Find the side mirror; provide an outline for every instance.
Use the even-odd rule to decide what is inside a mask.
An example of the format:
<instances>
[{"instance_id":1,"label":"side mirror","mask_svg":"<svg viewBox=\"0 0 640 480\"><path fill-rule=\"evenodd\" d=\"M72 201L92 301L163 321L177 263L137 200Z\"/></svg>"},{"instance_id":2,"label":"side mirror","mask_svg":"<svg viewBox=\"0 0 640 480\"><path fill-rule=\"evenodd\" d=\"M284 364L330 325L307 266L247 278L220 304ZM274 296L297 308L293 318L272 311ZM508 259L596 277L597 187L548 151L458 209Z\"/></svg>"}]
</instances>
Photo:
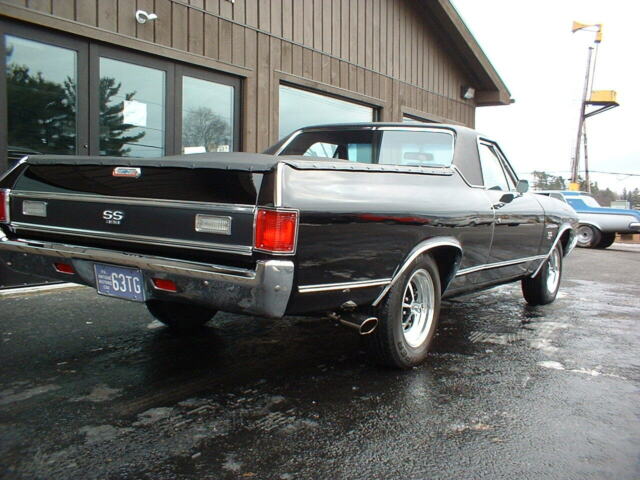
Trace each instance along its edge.
<instances>
[{"instance_id":1,"label":"side mirror","mask_svg":"<svg viewBox=\"0 0 640 480\"><path fill-rule=\"evenodd\" d=\"M515 196L513 193L506 193L502 195L499 201L501 202L499 203L505 204L509 203L514 200Z\"/></svg>"},{"instance_id":2,"label":"side mirror","mask_svg":"<svg viewBox=\"0 0 640 480\"><path fill-rule=\"evenodd\" d=\"M526 193L529 189L529 184L527 180L521 179L517 183L516 187L516 191L521 194Z\"/></svg>"}]
</instances>

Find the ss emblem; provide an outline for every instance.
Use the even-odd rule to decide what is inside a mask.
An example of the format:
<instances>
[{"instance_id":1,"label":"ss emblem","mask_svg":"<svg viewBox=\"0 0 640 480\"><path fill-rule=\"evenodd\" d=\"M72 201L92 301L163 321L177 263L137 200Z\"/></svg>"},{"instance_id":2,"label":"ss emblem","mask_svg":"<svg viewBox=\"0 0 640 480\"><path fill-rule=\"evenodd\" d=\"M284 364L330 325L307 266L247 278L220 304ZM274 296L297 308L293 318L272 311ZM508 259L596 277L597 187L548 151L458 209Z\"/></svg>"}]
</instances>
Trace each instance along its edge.
<instances>
[{"instance_id":1,"label":"ss emblem","mask_svg":"<svg viewBox=\"0 0 640 480\"><path fill-rule=\"evenodd\" d=\"M102 213L102 217L107 224L120 224L124 218L124 212L115 210L104 210Z\"/></svg>"}]
</instances>

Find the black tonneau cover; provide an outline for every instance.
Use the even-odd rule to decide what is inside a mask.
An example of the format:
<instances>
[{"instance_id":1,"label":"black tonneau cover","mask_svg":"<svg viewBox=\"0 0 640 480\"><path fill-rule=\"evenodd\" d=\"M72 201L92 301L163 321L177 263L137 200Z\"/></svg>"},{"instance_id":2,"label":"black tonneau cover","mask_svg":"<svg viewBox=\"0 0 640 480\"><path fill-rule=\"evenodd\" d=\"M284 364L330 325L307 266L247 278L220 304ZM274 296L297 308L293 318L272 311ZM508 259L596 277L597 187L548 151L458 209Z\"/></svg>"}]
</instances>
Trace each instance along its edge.
<instances>
[{"instance_id":1,"label":"black tonneau cover","mask_svg":"<svg viewBox=\"0 0 640 480\"><path fill-rule=\"evenodd\" d=\"M169 156L157 158L90 156L36 155L27 157L27 163L33 165L84 165L107 166L152 167L166 167L196 169L208 169L251 172L268 172L274 169L279 162L300 170L331 170L354 171L390 172L411 173L433 175L452 175L453 171L448 167L428 167L357 163L339 159L319 157L291 156L276 156L264 154L236 152L226 152L224 153L207 153Z\"/></svg>"}]
</instances>

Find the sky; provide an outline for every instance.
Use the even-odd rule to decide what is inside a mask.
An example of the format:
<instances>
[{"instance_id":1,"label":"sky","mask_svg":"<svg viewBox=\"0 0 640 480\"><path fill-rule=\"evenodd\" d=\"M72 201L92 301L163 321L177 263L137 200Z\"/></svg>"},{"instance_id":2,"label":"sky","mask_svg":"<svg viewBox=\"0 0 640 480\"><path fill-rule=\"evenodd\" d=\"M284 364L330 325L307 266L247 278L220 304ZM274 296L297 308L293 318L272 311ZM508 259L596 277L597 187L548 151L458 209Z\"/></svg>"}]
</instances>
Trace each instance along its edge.
<instances>
[{"instance_id":1,"label":"sky","mask_svg":"<svg viewBox=\"0 0 640 480\"><path fill-rule=\"evenodd\" d=\"M640 111L640 0L540 0L533 2L522 2L511 0L452 0L453 4L506 84L515 102L508 106L478 108L476 112L476 129L497 140L521 177L525 178L532 170L541 170L568 178L575 145L586 66L588 47L593 44L595 33L588 31L571 32L572 21L603 24L603 39L598 51L593 90L617 90L619 107L586 119L590 171L601 171L640 174L640 130L637 125ZM625 188L640 188L640 177L591 173L592 181L597 181L600 188L608 187L619 193ZM581 171L585 167L581 159Z\"/></svg>"}]
</instances>

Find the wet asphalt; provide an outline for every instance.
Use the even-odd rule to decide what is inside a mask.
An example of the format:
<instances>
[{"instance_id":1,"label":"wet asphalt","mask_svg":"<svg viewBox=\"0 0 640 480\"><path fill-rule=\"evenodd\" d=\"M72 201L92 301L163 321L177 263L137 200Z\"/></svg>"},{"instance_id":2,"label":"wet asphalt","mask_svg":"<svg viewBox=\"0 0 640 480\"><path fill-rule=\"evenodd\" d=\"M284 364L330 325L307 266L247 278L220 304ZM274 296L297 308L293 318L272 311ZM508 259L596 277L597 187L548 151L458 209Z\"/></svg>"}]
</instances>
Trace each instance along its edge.
<instances>
[{"instance_id":1,"label":"wet asphalt","mask_svg":"<svg viewBox=\"0 0 640 480\"><path fill-rule=\"evenodd\" d=\"M450 479L640 479L640 248L615 246L603 251L577 249L566 261L561 294L553 305L533 308L525 305L517 283L444 303L436 343L425 365L403 372L369 366L357 335L322 318L289 318L279 321L219 313L211 324L196 335L173 336L147 313L143 305L99 297L89 288L0 297L0 479Z\"/></svg>"}]
</instances>

